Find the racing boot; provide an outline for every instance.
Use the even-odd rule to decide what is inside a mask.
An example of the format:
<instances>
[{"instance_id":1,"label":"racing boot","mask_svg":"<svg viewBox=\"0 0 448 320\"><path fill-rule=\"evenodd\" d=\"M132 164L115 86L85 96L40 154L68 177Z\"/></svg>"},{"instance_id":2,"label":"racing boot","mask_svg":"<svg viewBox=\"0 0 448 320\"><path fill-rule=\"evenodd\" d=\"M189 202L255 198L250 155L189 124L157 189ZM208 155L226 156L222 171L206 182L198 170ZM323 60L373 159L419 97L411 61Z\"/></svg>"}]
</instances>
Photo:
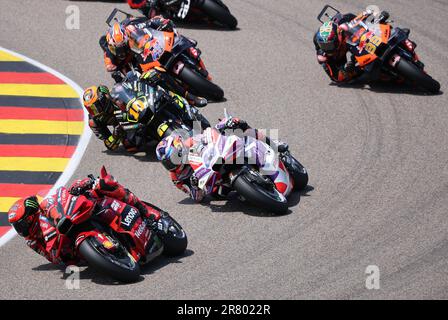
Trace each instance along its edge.
<instances>
[{"instance_id":1,"label":"racing boot","mask_svg":"<svg viewBox=\"0 0 448 320\"><path fill-rule=\"evenodd\" d=\"M194 95L188 92L186 92L185 95L185 97L190 104L198 108L202 108L206 106L207 106L208 102L207 99L200 97Z\"/></svg>"},{"instance_id":2,"label":"racing boot","mask_svg":"<svg viewBox=\"0 0 448 320\"><path fill-rule=\"evenodd\" d=\"M218 200L224 200L228 198L229 193L233 190L230 188L222 185L217 188L216 192L214 192L210 195L214 198Z\"/></svg>"}]
</instances>

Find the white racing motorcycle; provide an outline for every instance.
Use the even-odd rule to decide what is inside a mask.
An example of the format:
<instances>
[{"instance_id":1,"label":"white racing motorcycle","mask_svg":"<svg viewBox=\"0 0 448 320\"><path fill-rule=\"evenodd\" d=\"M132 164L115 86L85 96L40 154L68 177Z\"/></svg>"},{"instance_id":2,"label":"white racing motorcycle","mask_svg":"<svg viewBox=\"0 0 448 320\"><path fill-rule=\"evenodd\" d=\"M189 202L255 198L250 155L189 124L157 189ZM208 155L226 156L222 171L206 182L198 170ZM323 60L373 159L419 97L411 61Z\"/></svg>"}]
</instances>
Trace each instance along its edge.
<instances>
[{"instance_id":1,"label":"white racing motorcycle","mask_svg":"<svg viewBox=\"0 0 448 320\"><path fill-rule=\"evenodd\" d=\"M283 153L278 153L268 144L249 135L239 136L235 134L225 135L213 128L207 128L202 136L205 147L198 152L195 148L190 148L188 162L193 169L198 180L198 187L209 194L221 187L235 191L245 200L272 213L283 214L288 211L287 198L293 190L302 190L308 185L308 174L306 169L287 151ZM230 118L225 111L226 120Z\"/></svg>"}]
</instances>

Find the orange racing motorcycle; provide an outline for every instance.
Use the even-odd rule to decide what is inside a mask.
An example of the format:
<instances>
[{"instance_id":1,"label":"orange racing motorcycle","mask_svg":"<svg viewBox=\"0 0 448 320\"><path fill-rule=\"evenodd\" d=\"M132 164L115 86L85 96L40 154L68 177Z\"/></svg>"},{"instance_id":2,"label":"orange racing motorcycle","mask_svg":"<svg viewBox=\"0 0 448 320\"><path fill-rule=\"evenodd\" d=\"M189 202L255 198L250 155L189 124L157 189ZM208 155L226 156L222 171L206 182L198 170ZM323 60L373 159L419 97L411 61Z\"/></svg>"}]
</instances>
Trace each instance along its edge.
<instances>
[{"instance_id":1,"label":"orange racing motorcycle","mask_svg":"<svg viewBox=\"0 0 448 320\"><path fill-rule=\"evenodd\" d=\"M409 30L393 27L388 20L390 16L385 12L379 13L372 10L367 10L348 23L339 26L348 36L347 44L350 51L354 56L357 66L364 72L360 79L371 81L382 79L390 79L403 80L432 93L439 93L441 84L425 72L425 66L420 60L418 56L415 52L416 44L409 40ZM329 20L337 21L341 15L339 11L327 4L318 16L318 20L323 23Z\"/></svg>"},{"instance_id":2,"label":"orange racing motorcycle","mask_svg":"<svg viewBox=\"0 0 448 320\"><path fill-rule=\"evenodd\" d=\"M188 91L197 96L203 97L209 100L220 101L224 98L224 92L219 86L212 82L211 76L206 68L201 56L201 52L197 47L196 41L179 34L173 26L172 31L157 30L149 28L148 28L144 22L135 26L133 31L135 39L130 44L131 49L134 53L139 65L138 67L143 73L154 68L163 68L183 87ZM125 23L135 17L121 10L114 9L108 18L106 22L110 27L113 22ZM124 15L124 19L119 19L118 15Z\"/></svg>"}]
</instances>

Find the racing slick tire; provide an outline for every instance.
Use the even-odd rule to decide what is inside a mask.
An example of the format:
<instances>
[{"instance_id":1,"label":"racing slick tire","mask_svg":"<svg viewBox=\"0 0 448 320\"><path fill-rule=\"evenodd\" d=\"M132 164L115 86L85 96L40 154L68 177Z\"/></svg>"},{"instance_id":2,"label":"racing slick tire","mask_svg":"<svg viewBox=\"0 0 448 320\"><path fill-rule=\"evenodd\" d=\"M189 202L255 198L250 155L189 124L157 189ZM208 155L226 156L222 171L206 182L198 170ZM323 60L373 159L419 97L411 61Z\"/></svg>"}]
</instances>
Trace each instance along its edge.
<instances>
[{"instance_id":1,"label":"racing slick tire","mask_svg":"<svg viewBox=\"0 0 448 320\"><path fill-rule=\"evenodd\" d=\"M140 277L140 268L137 262L129 254L126 249L122 248L124 250L120 256L116 256L109 252L93 237L89 237L80 244L79 251L83 257L91 267L98 271L108 275L112 278L121 282L128 283L136 282Z\"/></svg>"},{"instance_id":2,"label":"racing slick tire","mask_svg":"<svg viewBox=\"0 0 448 320\"><path fill-rule=\"evenodd\" d=\"M422 70L410 62L402 58L398 63L396 67L397 72L406 79L414 83L419 87L423 88L431 93L435 94L439 93L440 89L440 83L427 74Z\"/></svg>"},{"instance_id":3,"label":"racing slick tire","mask_svg":"<svg viewBox=\"0 0 448 320\"><path fill-rule=\"evenodd\" d=\"M277 214L286 214L288 210L288 205L287 200L275 187L270 190L256 182L251 176L252 174L249 172L243 172L234 180L233 184L233 188L245 199L252 204L265 210Z\"/></svg>"},{"instance_id":4,"label":"racing slick tire","mask_svg":"<svg viewBox=\"0 0 448 320\"><path fill-rule=\"evenodd\" d=\"M309 181L309 178L308 173L304 166L296 159L292 156L290 158L290 166L288 170L292 176L294 181L294 190L300 191L304 190L307 186Z\"/></svg>"},{"instance_id":5,"label":"racing slick tire","mask_svg":"<svg viewBox=\"0 0 448 320\"><path fill-rule=\"evenodd\" d=\"M163 254L169 257L173 257L182 255L185 251L188 245L188 239L186 233L180 225L176 220L169 216L170 221L170 225L175 228L172 230L168 230L168 233L160 235L159 236L161 239L164 246Z\"/></svg>"},{"instance_id":6,"label":"racing slick tire","mask_svg":"<svg viewBox=\"0 0 448 320\"><path fill-rule=\"evenodd\" d=\"M198 73L187 66L184 66L178 77L189 87L190 87L193 93L209 100L218 101L223 100L224 96L224 91L218 86L205 78Z\"/></svg>"},{"instance_id":7,"label":"racing slick tire","mask_svg":"<svg viewBox=\"0 0 448 320\"><path fill-rule=\"evenodd\" d=\"M238 23L237 19L231 14L227 7L221 5L214 0L204 0L201 8L209 17L223 25L224 25L233 30L237 27Z\"/></svg>"}]
</instances>

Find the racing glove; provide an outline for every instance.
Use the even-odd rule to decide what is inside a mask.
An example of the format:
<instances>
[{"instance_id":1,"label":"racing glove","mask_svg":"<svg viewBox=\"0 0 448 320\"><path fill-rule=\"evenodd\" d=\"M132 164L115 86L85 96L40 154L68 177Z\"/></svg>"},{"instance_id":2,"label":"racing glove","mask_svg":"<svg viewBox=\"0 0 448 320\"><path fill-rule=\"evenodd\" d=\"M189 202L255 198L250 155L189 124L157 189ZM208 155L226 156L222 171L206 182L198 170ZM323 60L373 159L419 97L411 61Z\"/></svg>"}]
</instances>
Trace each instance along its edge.
<instances>
[{"instance_id":1,"label":"racing glove","mask_svg":"<svg viewBox=\"0 0 448 320\"><path fill-rule=\"evenodd\" d=\"M190 183L191 187L196 188L198 188L198 185L199 181L197 177L196 178L195 174L192 174L190 178Z\"/></svg>"},{"instance_id":2,"label":"racing glove","mask_svg":"<svg viewBox=\"0 0 448 320\"><path fill-rule=\"evenodd\" d=\"M203 107L207 106L208 102L206 98L196 96L186 91L184 96L190 104L199 108L203 108Z\"/></svg>"},{"instance_id":3,"label":"racing glove","mask_svg":"<svg viewBox=\"0 0 448 320\"><path fill-rule=\"evenodd\" d=\"M220 122L215 126L216 129L222 131L228 129L234 130L236 129L240 129L244 131L245 131L250 128L250 127L247 122L238 118L234 117L231 117L227 119L219 119Z\"/></svg>"},{"instance_id":4,"label":"racing glove","mask_svg":"<svg viewBox=\"0 0 448 320\"><path fill-rule=\"evenodd\" d=\"M84 193L92 188L95 182L95 180L90 177L88 178L76 180L69 188L69 193L73 195L78 196Z\"/></svg>"},{"instance_id":5,"label":"racing glove","mask_svg":"<svg viewBox=\"0 0 448 320\"><path fill-rule=\"evenodd\" d=\"M162 79L162 73L160 72L165 72L154 68L148 71L147 71L141 75L140 79L141 79L148 83L150 86L154 86L158 84Z\"/></svg>"},{"instance_id":6,"label":"racing glove","mask_svg":"<svg viewBox=\"0 0 448 320\"><path fill-rule=\"evenodd\" d=\"M200 97L195 97L193 103L193 105L199 108L203 108L203 107L207 106L208 102L207 99Z\"/></svg>"},{"instance_id":7,"label":"racing glove","mask_svg":"<svg viewBox=\"0 0 448 320\"><path fill-rule=\"evenodd\" d=\"M160 27L157 29L161 31L165 31L172 32L174 30L175 26L173 22L174 21L172 21L168 19L163 19L162 18Z\"/></svg>"}]
</instances>

